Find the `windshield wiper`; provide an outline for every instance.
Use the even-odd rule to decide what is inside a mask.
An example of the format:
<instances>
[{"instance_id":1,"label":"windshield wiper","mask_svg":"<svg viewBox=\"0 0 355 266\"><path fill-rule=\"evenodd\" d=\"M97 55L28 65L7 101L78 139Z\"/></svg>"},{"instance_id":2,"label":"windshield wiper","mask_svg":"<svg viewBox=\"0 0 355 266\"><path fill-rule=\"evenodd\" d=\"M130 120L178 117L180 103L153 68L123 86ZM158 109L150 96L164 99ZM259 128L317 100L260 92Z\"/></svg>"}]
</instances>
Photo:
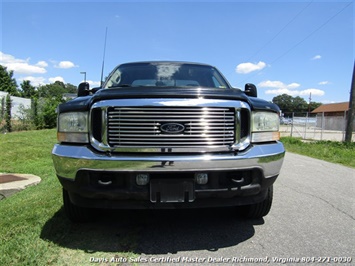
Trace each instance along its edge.
<instances>
[{"instance_id":1,"label":"windshield wiper","mask_svg":"<svg viewBox=\"0 0 355 266\"><path fill-rule=\"evenodd\" d=\"M122 84L118 85L114 85L107 88L112 88L127 87L131 87L131 85L129 84Z\"/></svg>"}]
</instances>

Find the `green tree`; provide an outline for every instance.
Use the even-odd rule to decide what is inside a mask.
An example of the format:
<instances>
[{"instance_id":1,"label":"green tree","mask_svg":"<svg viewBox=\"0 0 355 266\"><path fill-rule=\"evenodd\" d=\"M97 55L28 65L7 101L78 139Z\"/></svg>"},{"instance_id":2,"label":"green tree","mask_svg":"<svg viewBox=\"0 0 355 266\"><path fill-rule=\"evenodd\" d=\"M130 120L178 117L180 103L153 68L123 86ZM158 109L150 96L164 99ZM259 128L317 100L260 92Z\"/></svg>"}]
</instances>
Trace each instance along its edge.
<instances>
[{"instance_id":1,"label":"green tree","mask_svg":"<svg viewBox=\"0 0 355 266\"><path fill-rule=\"evenodd\" d=\"M57 123L57 116L56 109L57 107L61 102L57 100L51 99L46 99L43 106L42 113L43 127L46 128L52 128L56 127Z\"/></svg>"},{"instance_id":2,"label":"green tree","mask_svg":"<svg viewBox=\"0 0 355 266\"><path fill-rule=\"evenodd\" d=\"M7 68L1 65L0 66L0 91L4 91L9 93L10 95L15 96L19 96L19 93L17 89L17 84L15 78L13 78L13 71L7 71Z\"/></svg>"},{"instance_id":3,"label":"green tree","mask_svg":"<svg viewBox=\"0 0 355 266\"><path fill-rule=\"evenodd\" d=\"M287 94L284 94L277 96L272 99L272 102L278 105L283 113L292 113L293 111L293 97Z\"/></svg>"},{"instance_id":4,"label":"green tree","mask_svg":"<svg viewBox=\"0 0 355 266\"><path fill-rule=\"evenodd\" d=\"M35 122L37 127L42 128L51 128L55 127L57 122L57 118L56 109L59 104L65 102L64 97L63 97L65 93L77 93L77 87L69 83L65 85L62 81L57 81L53 83L41 86L38 89L38 93L39 99L43 99L38 105L38 113L37 118Z\"/></svg>"},{"instance_id":5,"label":"green tree","mask_svg":"<svg viewBox=\"0 0 355 266\"><path fill-rule=\"evenodd\" d=\"M65 93L77 93L77 88L76 86L69 83L65 84L63 82L59 81L55 81L54 83L40 86L38 89L38 94L40 97L49 98L62 98Z\"/></svg>"},{"instance_id":6,"label":"green tree","mask_svg":"<svg viewBox=\"0 0 355 266\"><path fill-rule=\"evenodd\" d=\"M308 105L307 103L302 97L298 96L296 97L294 97L293 100L292 106L293 112L300 112L298 113L308 112Z\"/></svg>"},{"instance_id":7,"label":"green tree","mask_svg":"<svg viewBox=\"0 0 355 266\"><path fill-rule=\"evenodd\" d=\"M39 129L56 127L57 119L56 109L59 104L65 102L64 95L66 93L77 93L77 87L69 83L66 84L60 81L57 81L51 84L44 85L37 87L37 88L31 85L30 81L25 80L20 84L21 89L17 91L17 86L16 81L13 77L13 71L8 72L6 67L0 66L0 89L9 93L9 95L15 96L19 96L31 99L31 108L21 108L21 117L20 122L22 122L21 127L11 128L11 110L7 106L8 102L2 101L0 113L2 119L5 118L5 127L7 127L7 131L16 130L29 129L34 128ZM10 113L6 113L8 109Z\"/></svg>"},{"instance_id":8,"label":"green tree","mask_svg":"<svg viewBox=\"0 0 355 266\"><path fill-rule=\"evenodd\" d=\"M5 116L5 97L2 97L0 101L0 124L2 120Z\"/></svg>"},{"instance_id":9,"label":"green tree","mask_svg":"<svg viewBox=\"0 0 355 266\"><path fill-rule=\"evenodd\" d=\"M292 115L292 113L307 113L309 110L312 111L316 108L321 105L321 103L311 102L310 105L301 97L297 96L298 97L293 97L289 95L285 94L284 94L277 96L272 99L272 102L278 105L283 113L288 116Z\"/></svg>"},{"instance_id":10,"label":"green tree","mask_svg":"<svg viewBox=\"0 0 355 266\"><path fill-rule=\"evenodd\" d=\"M311 102L309 107L311 108L309 108L311 112L317 108L322 105L322 103L316 102Z\"/></svg>"},{"instance_id":11,"label":"green tree","mask_svg":"<svg viewBox=\"0 0 355 266\"><path fill-rule=\"evenodd\" d=\"M38 96L41 98L61 99L63 98L63 94L67 92L66 89L65 85L63 82L57 81L51 84L43 85L38 88Z\"/></svg>"},{"instance_id":12,"label":"green tree","mask_svg":"<svg viewBox=\"0 0 355 266\"><path fill-rule=\"evenodd\" d=\"M39 114L39 108L38 99L34 97L35 98L31 98L31 106L33 113L33 123L36 129L40 129L41 127L41 120Z\"/></svg>"},{"instance_id":13,"label":"green tree","mask_svg":"<svg viewBox=\"0 0 355 266\"><path fill-rule=\"evenodd\" d=\"M21 88L21 97L27 98L31 98L36 96L36 90L34 86L32 86L29 80L25 80L20 84Z\"/></svg>"},{"instance_id":14,"label":"green tree","mask_svg":"<svg viewBox=\"0 0 355 266\"><path fill-rule=\"evenodd\" d=\"M69 83L65 84L66 91L69 93L77 93L77 86L76 86L72 84Z\"/></svg>"},{"instance_id":15,"label":"green tree","mask_svg":"<svg viewBox=\"0 0 355 266\"><path fill-rule=\"evenodd\" d=\"M10 94L8 93L6 97L6 109L5 118L6 128L7 132L11 132L12 131L11 120L11 114L12 102Z\"/></svg>"}]
</instances>

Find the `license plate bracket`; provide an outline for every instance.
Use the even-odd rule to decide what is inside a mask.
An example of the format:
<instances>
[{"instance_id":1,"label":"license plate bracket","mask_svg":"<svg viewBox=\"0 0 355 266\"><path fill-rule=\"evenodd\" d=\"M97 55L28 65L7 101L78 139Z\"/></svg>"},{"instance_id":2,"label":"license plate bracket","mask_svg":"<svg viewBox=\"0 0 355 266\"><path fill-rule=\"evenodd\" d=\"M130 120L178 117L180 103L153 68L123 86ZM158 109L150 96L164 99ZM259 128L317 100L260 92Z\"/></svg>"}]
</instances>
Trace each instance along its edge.
<instances>
[{"instance_id":1,"label":"license plate bracket","mask_svg":"<svg viewBox=\"0 0 355 266\"><path fill-rule=\"evenodd\" d=\"M189 179L152 179L150 182L150 201L154 203L176 203L191 202L195 201L194 184L193 180Z\"/></svg>"}]
</instances>

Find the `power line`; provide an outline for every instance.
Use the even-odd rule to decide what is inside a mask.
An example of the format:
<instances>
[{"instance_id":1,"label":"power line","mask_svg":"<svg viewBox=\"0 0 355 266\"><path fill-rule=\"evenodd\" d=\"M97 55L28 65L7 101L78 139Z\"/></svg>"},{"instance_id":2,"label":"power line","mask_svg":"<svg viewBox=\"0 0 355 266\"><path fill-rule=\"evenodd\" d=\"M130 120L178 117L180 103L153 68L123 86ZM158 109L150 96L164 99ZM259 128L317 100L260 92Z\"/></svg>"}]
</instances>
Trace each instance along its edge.
<instances>
[{"instance_id":1,"label":"power line","mask_svg":"<svg viewBox=\"0 0 355 266\"><path fill-rule=\"evenodd\" d=\"M293 17L281 30L258 50L251 56L248 58L247 62L248 62L256 55L267 46L281 34L292 22L296 20L296 18L308 8L313 2L313 0L310 2L309 2L307 6L306 6Z\"/></svg>"},{"instance_id":2,"label":"power line","mask_svg":"<svg viewBox=\"0 0 355 266\"><path fill-rule=\"evenodd\" d=\"M342 12L353 3L351 2L350 2L339 11L323 23L317 28L300 41L294 45L285 52L279 56L274 60L269 64L272 64L276 62L287 54L298 46L302 43L308 39L314 34L321 29L337 16ZM247 78L249 79L255 76L259 71L258 71L252 75ZM245 80L241 81L243 83L248 79L243 79Z\"/></svg>"},{"instance_id":3,"label":"power line","mask_svg":"<svg viewBox=\"0 0 355 266\"><path fill-rule=\"evenodd\" d=\"M302 13L312 4L314 0L312 0L312 1L296 14L281 30L280 29L276 35L275 35L260 48L252 55L245 61L248 62L252 59L252 58L258 54L267 46L281 34L293 21L295 21L298 16ZM243 83L244 83L246 79L242 80L244 81L240 81ZM250 76L253 77L254 75Z\"/></svg>"},{"instance_id":4,"label":"power line","mask_svg":"<svg viewBox=\"0 0 355 266\"><path fill-rule=\"evenodd\" d=\"M271 64L274 63L287 54L302 43L309 38L314 34L321 29L333 19L342 12L349 6L353 3L352 2L348 2L350 3L344 7L334 15L331 17L321 25L313 31L303 39L297 43L281 55L275 59L275 60L271 62Z\"/></svg>"}]
</instances>

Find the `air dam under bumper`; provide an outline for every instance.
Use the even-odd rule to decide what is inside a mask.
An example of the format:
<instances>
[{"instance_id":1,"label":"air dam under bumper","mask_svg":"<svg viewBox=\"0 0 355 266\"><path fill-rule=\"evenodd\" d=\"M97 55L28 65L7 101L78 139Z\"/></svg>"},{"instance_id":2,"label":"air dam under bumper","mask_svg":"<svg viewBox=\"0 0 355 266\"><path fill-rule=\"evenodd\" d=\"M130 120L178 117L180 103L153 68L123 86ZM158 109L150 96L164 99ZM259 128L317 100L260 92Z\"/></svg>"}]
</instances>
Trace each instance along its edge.
<instances>
[{"instance_id":1,"label":"air dam under bumper","mask_svg":"<svg viewBox=\"0 0 355 266\"><path fill-rule=\"evenodd\" d=\"M282 165L285 151L281 142L252 145L245 151L236 153L206 154L176 154L172 153L152 154L134 154L124 153L111 155L97 152L93 150L88 146L75 146L58 144L53 147L52 155L57 175L62 185L69 193L72 202L77 205L85 207L110 208L164 208L177 207L181 203L184 207L228 206L249 204L261 201L265 198L267 188L273 184L277 177ZM181 187L182 182L193 193L182 198L182 203L179 196L169 202L169 197L158 201L152 197L152 191L161 185L167 190L173 182L178 182ZM136 174L149 174L150 182L146 185L136 185ZM207 173L209 180L207 184L197 184L194 178L196 173Z\"/></svg>"}]
</instances>

